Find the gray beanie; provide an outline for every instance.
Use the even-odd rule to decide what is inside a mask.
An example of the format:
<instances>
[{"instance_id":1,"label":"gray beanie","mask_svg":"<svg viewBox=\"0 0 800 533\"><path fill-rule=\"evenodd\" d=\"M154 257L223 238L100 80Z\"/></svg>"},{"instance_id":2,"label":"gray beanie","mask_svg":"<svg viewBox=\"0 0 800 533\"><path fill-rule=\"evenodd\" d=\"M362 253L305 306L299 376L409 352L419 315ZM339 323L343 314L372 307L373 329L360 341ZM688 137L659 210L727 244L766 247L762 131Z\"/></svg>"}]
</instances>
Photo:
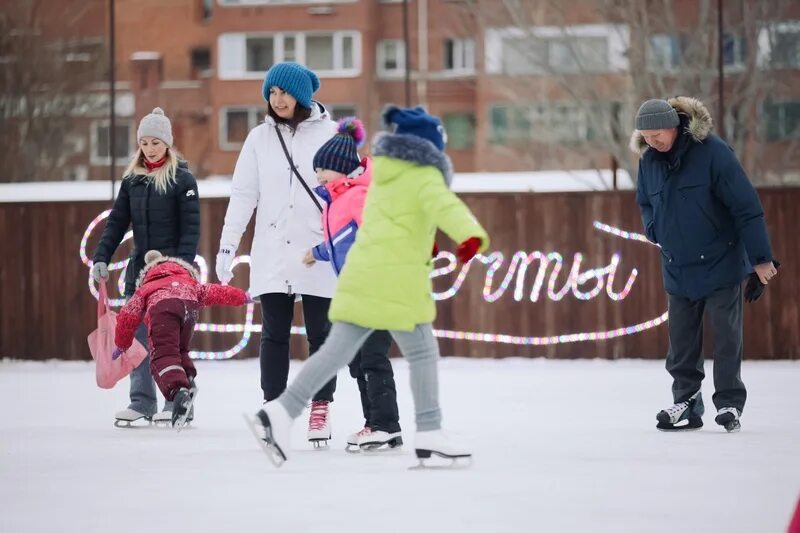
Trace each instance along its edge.
<instances>
[{"instance_id":1,"label":"gray beanie","mask_svg":"<svg viewBox=\"0 0 800 533\"><path fill-rule=\"evenodd\" d=\"M170 120L165 116L162 108L156 107L153 111L142 119L139 125L137 133L137 141L145 137L154 137L161 140L171 147L173 143L173 138Z\"/></svg>"},{"instance_id":2,"label":"gray beanie","mask_svg":"<svg viewBox=\"0 0 800 533\"><path fill-rule=\"evenodd\" d=\"M653 130L675 128L681 123L677 112L666 100L656 99L652 99L644 102L640 107L637 113L635 121L635 126L637 130Z\"/></svg>"}]
</instances>

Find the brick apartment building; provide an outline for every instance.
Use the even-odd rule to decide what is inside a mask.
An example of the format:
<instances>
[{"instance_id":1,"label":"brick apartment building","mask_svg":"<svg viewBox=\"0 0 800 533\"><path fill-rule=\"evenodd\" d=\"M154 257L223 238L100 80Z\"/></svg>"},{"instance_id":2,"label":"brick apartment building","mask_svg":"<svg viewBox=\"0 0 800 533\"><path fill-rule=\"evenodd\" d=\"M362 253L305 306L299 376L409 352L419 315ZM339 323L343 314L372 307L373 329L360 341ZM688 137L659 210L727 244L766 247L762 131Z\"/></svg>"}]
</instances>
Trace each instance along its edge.
<instances>
[{"instance_id":1,"label":"brick apartment building","mask_svg":"<svg viewBox=\"0 0 800 533\"><path fill-rule=\"evenodd\" d=\"M631 0L528 0L524 18L498 0L408 0L409 50L405 50L402 0L116 0L117 128L118 164L122 167L135 143L136 121L158 104L173 120L176 143L198 176L230 175L247 132L262 120L266 108L260 92L265 70L274 62L293 59L306 64L320 75L322 85L317 97L336 117L353 114L362 118L373 133L379 127L380 111L385 104L405 102L405 63L411 65L410 99L444 118L449 137L448 151L458 172L602 168L618 163L631 169L636 160L624 148L636 107L643 97L670 96L674 87L688 87L706 101L717 119L715 2L708 0L673 0L671 14L645 16L644 7L655 11L663 2ZM726 134L753 168L797 178L800 159L800 4L779 0L726 0L723 58L725 66ZM74 159L77 178L108 178L108 115L92 117L84 152ZM93 29L104 37L108 21L96 17ZM108 5L106 0L86 0L86 4Z\"/></svg>"}]
</instances>

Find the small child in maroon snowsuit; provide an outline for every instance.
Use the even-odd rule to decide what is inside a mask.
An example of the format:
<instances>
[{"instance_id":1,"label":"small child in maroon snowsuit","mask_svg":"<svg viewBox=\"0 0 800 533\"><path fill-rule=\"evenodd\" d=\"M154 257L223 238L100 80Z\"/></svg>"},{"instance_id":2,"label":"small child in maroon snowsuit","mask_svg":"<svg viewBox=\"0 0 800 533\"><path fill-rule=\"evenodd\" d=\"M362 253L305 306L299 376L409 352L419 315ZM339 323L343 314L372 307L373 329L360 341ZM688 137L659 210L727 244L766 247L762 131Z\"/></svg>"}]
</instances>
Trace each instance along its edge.
<instances>
[{"instance_id":1,"label":"small child in maroon snowsuit","mask_svg":"<svg viewBox=\"0 0 800 533\"><path fill-rule=\"evenodd\" d=\"M194 381L197 372L189 354L189 346L200 308L215 305L240 306L252 301L246 292L236 287L213 284L203 284L198 281L198 272L190 265L181 259L164 256L159 251L151 250L145 256L145 266L138 279L136 292L119 312L115 334L116 349L114 358L131 346L137 326L144 320L147 327L150 350L150 371L157 385L167 400L174 402L171 425L180 427L185 423L197 390Z\"/></svg>"}]
</instances>

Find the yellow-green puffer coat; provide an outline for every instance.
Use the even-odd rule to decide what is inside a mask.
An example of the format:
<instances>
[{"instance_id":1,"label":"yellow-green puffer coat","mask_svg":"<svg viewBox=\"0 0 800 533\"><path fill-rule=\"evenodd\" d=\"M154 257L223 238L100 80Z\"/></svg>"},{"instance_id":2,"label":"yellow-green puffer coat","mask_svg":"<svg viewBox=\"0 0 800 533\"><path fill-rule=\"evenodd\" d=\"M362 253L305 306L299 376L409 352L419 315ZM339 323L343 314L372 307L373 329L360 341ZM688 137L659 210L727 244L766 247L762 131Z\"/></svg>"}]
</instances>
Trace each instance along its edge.
<instances>
[{"instance_id":1,"label":"yellow-green puffer coat","mask_svg":"<svg viewBox=\"0 0 800 533\"><path fill-rule=\"evenodd\" d=\"M402 134L383 134L377 138L373 148L374 163L373 178L365 203L362 226L358 231L355 243L350 250L329 311L330 321L342 321L373 329L412 331L416 325L433 322L436 314L430 275L432 269L431 252L437 227L458 244L471 237L481 238L481 252L489 246L489 237L467 207L448 187L452 174L449 159L429 142L418 137Z\"/></svg>"}]
</instances>

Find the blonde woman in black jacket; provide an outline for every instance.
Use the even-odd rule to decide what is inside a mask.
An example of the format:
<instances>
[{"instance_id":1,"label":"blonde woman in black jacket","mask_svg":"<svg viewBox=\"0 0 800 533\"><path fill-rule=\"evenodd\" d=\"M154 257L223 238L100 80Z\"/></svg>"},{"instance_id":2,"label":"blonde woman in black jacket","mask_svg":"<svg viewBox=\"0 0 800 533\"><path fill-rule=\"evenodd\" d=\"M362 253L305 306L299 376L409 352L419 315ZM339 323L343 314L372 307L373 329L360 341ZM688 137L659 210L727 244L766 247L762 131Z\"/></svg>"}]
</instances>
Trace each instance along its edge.
<instances>
[{"instance_id":1,"label":"blonde woman in black jacket","mask_svg":"<svg viewBox=\"0 0 800 533\"><path fill-rule=\"evenodd\" d=\"M120 190L93 258L92 275L97 282L109 279L108 264L128 229L132 226L134 246L125 272L125 297L129 299L135 290L135 282L144 264L144 255L149 250L157 250L164 255L178 257L191 264L195 261L200 232L200 207L196 181L186 165L172 145L173 140L170 121L160 108L155 108L152 113L145 116L140 123L137 134L138 148L125 172ZM149 356L131 373L130 404L128 408L117 412L115 425L122 427L140 419L170 422L172 406L166 402L163 412L157 413L156 387L149 371ZM136 334L137 339L147 347L146 328L140 327Z\"/></svg>"}]
</instances>

